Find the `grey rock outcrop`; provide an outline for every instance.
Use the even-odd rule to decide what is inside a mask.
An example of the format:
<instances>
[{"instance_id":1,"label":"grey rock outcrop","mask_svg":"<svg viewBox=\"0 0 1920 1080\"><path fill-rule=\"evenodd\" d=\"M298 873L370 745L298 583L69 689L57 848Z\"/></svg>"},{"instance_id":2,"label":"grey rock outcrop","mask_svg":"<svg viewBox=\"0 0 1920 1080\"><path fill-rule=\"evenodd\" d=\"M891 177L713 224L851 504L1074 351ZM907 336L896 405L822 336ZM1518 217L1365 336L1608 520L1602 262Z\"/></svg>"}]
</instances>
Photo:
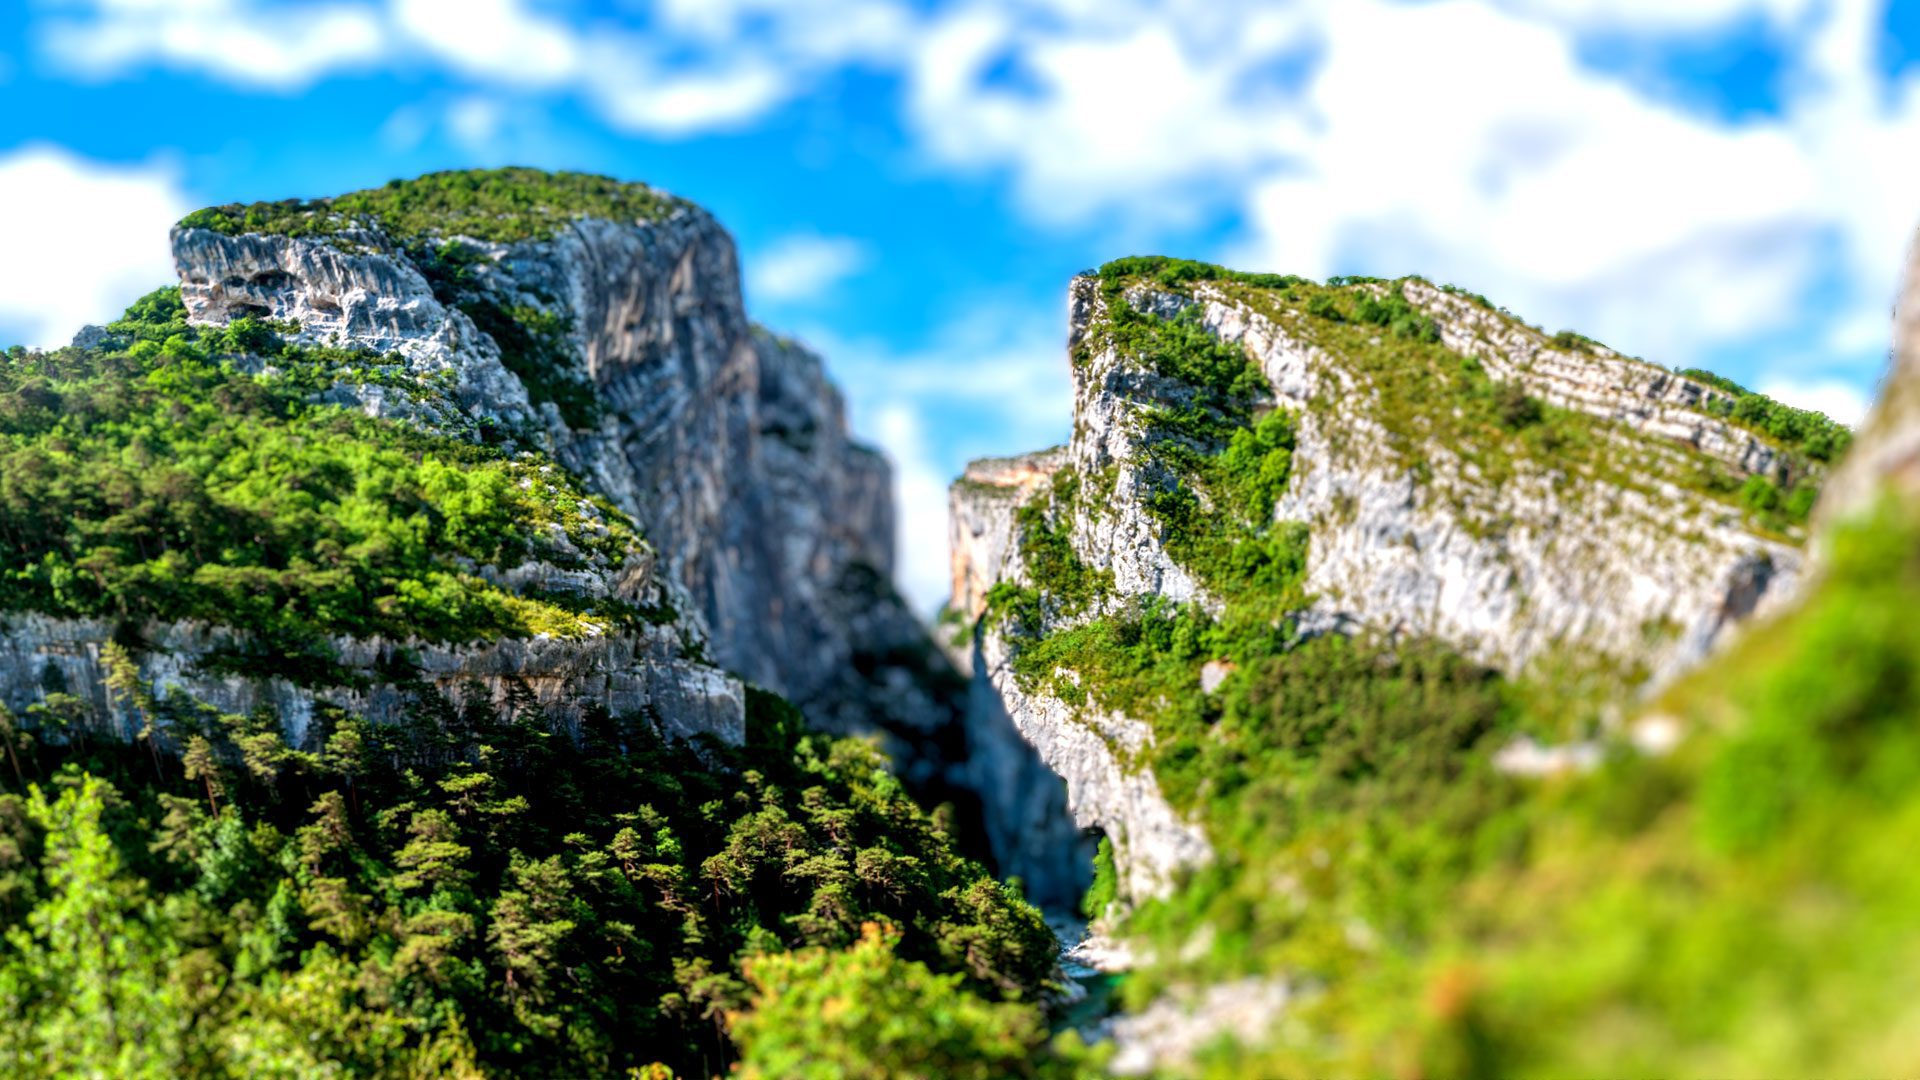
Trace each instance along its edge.
<instances>
[{"instance_id":1,"label":"grey rock outcrop","mask_svg":"<svg viewBox=\"0 0 1920 1080\"><path fill-rule=\"evenodd\" d=\"M306 746L316 706L333 705L378 724L399 721L423 689L459 703L476 690L494 702L506 701L513 690L524 688L561 728L572 729L586 703L602 704L614 715L642 714L655 719L663 736L684 739L703 734L735 745L744 738L744 690L739 680L719 669L685 657L679 630L666 625L641 632L595 634L584 640L507 639L476 646L454 647L340 637L330 641L341 677L318 689L284 679L237 673L222 661L246 654L247 638L227 627L177 622L143 626L137 656L143 682L157 699L177 694L221 713L245 715L263 709L278 717L291 745ZM129 739L142 722L132 702L107 693L104 652L117 627L105 620L15 614L0 616L0 682L9 706L19 710L53 692L73 693L118 736Z\"/></svg>"}]
</instances>

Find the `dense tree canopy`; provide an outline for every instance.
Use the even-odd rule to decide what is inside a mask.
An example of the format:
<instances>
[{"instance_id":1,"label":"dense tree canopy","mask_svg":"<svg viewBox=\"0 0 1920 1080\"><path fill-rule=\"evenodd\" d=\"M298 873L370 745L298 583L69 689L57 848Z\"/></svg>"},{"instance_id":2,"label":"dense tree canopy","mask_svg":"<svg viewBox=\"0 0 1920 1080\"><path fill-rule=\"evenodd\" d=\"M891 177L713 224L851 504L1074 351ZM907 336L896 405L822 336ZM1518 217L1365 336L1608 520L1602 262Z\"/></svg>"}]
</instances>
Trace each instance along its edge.
<instances>
[{"instance_id":1,"label":"dense tree canopy","mask_svg":"<svg viewBox=\"0 0 1920 1080\"><path fill-rule=\"evenodd\" d=\"M938 821L911 803L871 746L810 735L788 705L756 692L747 747L661 743L646 720L590 714L576 739L555 730L528 698L497 710L476 687L464 708L424 700L407 724L375 728L337 711L324 716L318 752L286 747L271 721L204 715L185 762L152 759L138 748L56 729L49 704L8 723L9 790L0 795L1 1062L12 1076L76 1070L116 1075L309 1075L328 1067L360 1074L605 1075L656 1061L704 1076L733 1059L726 1017L779 980L779 972L862 942L862 924L881 918L899 929L886 946L916 981L900 990L938 996L974 1041L1029 1050L1045 1041L1037 997L1055 968L1053 935L1016 893L957 855ZM772 958L790 947L814 950L798 961ZM750 983L740 964L757 955L760 974Z\"/></svg>"}]
</instances>

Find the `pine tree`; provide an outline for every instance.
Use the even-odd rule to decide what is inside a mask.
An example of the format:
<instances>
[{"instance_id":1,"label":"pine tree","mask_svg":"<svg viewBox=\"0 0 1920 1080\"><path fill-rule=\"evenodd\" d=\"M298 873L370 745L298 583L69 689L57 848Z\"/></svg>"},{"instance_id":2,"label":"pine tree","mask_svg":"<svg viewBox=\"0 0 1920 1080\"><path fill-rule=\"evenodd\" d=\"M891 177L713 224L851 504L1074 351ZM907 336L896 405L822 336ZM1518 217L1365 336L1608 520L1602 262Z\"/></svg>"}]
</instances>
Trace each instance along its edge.
<instances>
[{"instance_id":1,"label":"pine tree","mask_svg":"<svg viewBox=\"0 0 1920 1080\"><path fill-rule=\"evenodd\" d=\"M203 782L211 815L219 815L218 796L225 793L222 771L211 744L204 736L194 735L190 739L182 759L184 775L188 781L198 779Z\"/></svg>"},{"instance_id":2,"label":"pine tree","mask_svg":"<svg viewBox=\"0 0 1920 1080\"><path fill-rule=\"evenodd\" d=\"M149 750L156 776L165 781L157 729L161 711L141 677L138 665L126 648L117 641L108 641L102 649L102 662L105 669L104 683L110 703L117 702L124 708L129 708L140 718L135 737Z\"/></svg>"}]
</instances>

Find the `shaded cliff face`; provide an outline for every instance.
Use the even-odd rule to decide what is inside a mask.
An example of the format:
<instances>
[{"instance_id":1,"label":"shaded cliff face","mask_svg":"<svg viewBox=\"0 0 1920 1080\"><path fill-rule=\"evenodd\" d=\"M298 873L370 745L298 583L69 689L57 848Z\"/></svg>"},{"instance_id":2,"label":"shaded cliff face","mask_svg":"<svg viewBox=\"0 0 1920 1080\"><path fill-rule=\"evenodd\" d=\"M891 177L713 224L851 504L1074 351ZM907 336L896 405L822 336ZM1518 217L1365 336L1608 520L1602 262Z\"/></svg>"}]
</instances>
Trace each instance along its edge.
<instances>
[{"instance_id":1,"label":"shaded cliff face","mask_svg":"<svg viewBox=\"0 0 1920 1080\"><path fill-rule=\"evenodd\" d=\"M809 351L751 325L742 307L733 242L709 215L686 204L664 201L639 220L571 219L541 238L508 242L435 237L400 240L375 228L346 228L308 237L181 227L173 236L184 299L194 321L217 326L243 316L298 323L298 341L368 349L400 360L406 372L443 390L427 399L378 385L345 385L329 393L370 413L547 452L641 525L717 664L796 701L816 722L838 732L891 732L903 752L951 720L955 705L940 684L944 663L891 587L893 526L888 465L848 436L841 399ZM929 776L936 766L925 757L910 763Z\"/></svg>"},{"instance_id":2,"label":"shaded cliff face","mask_svg":"<svg viewBox=\"0 0 1920 1080\"><path fill-rule=\"evenodd\" d=\"M1728 386L1682 376L1571 335L1548 336L1479 300L1416 280L1325 285L1206 269L1187 277L1121 268L1074 281L1070 301L1075 396L1074 439L1063 451L972 466L952 490L954 608L980 621L975 663L1018 729L1068 785L1074 818L1113 839L1121 898L1161 895L1182 871L1208 862L1213 848L1198 807L1211 780L1188 772L1170 799L1156 770L1219 751L1218 701L1236 696L1246 657L1205 641L1247 641L1248 628L1302 639L1333 633L1435 643L1510 677L1574 668L1613 687L1664 679L1705 655L1735 622L1778 601L1801 571L1805 511L1841 431ZM1187 635L1180 683L1150 651L1127 643L1158 624ZM1114 707L1129 696L1154 715L1199 717L1198 729Z\"/></svg>"}]
</instances>

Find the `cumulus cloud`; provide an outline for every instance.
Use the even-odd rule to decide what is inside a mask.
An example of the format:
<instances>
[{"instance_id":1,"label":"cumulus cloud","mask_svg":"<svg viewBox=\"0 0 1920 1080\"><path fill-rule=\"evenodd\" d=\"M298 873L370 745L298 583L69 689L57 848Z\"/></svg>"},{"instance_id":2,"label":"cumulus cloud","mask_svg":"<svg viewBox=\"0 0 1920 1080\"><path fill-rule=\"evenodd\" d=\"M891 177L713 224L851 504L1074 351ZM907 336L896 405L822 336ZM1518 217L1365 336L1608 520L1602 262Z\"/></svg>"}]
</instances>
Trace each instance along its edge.
<instances>
[{"instance_id":1,"label":"cumulus cloud","mask_svg":"<svg viewBox=\"0 0 1920 1080\"><path fill-rule=\"evenodd\" d=\"M471 150L479 151L490 148L499 134L505 119L505 108L498 100L477 96L468 96L451 103L446 109L445 122L448 130L459 143Z\"/></svg>"},{"instance_id":2,"label":"cumulus cloud","mask_svg":"<svg viewBox=\"0 0 1920 1080\"><path fill-rule=\"evenodd\" d=\"M395 26L419 46L469 76L510 84L556 85L576 76L582 62L582 45L567 25L535 14L517 0L394 0L391 11Z\"/></svg>"},{"instance_id":3,"label":"cumulus cloud","mask_svg":"<svg viewBox=\"0 0 1920 1080\"><path fill-rule=\"evenodd\" d=\"M1006 169L1027 213L1044 220L1078 222L1109 208L1173 221L1189 215L1196 197L1226 194L1254 170L1282 167L1311 119L1289 98L1257 77L1277 62L1305 62L1316 43L1315 28L1294 10L1274 12L1248 3L1195 11L1145 11L1128 18L1111 9L1082 9L1086 14L1033 23L981 4L939 18L922 37L909 71L908 120L934 159L952 167Z\"/></svg>"},{"instance_id":4,"label":"cumulus cloud","mask_svg":"<svg viewBox=\"0 0 1920 1080\"><path fill-rule=\"evenodd\" d=\"M525 0L245 0L38 0L51 13L39 36L47 56L86 76L104 78L152 64L199 71L245 86L285 90L302 88L333 72L379 65L437 64L456 75L497 89L576 92L619 130L673 137L740 127L800 93L812 75L838 65L896 52L912 29L907 9L887 0L798 0L780 5L754 0L718 0L706 5L666 0L642 17L638 6L628 18L597 17L584 23L566 22Z\"/></svg>"},{"instance_id":5,"label":"cumulus cloud","mask_svg":"<svg viewBox=\"0 0 1920 1080\"><path fill-rule=\"evenodd\" d=\"M1304 0L1282 6L1245 0L1112 0L961 0L929 8L896 0L669 0L572 21L526 0L178 0L48 0L57 16L47 37L54 54L97 74L149 62L194 65L235 81L294 86L335 68L404 59L436 62L499 93L566 91L583 97L617 128L671 138L746 126L802 92L822 73L852 65L892 70L900 77L900 118L931 165L1008 179L1019 210L1038 223L1109 227L1133 235L1219 211L1245 223L1238 237L1204 256L1309 274L1418 272L1462 282L1542 322L1577 327L1630 351L1685 364L1793 323L1838 347L1885 301L1920 191L1920 77L1884 86L1872 57L1880 6L1873 0ZM1593 30L1696 38L1753 17L1793 30L1793 73L1784 113L1731 126L1678 110L1582 66L1576 44ZM487 114L476 106L453 118L469 143ZM398 143L420 138L420 120L401 116L389 133Z\"/></svg>"},{"instance_id":6,"label":"cumulus cloud","mask_svg":"<svg viewBox=\"0 0 1920 1080\"><path fill-rule=\"evenodd\" d=\"M45 346L64 344L83 324L108 321L144 293L175 280L166 232L190 208L172 169L162 165L116 166L81 159L61 149L41 146L0 155L0 235L7 239L0 265L0 321L25 329L26 343Z\"/></svg>"},{"instance_id":7,"label":"cumulus cloud","mask_svg":"<svg viewBox=\"0 0 1920 1080\"><path fill-rule=\"evenodd\" d=\"M1820 241L1834 222L1818 217L1819 179L1794 135L1781 128L1725 129L1674 113L1581 70L1565 35L1465 0L1412 7L1358 0L1328 10L1329 51L1307 97L1322 125L1299 144L1301 166L1251 183L1252 232L1234 258L1320 276L1344 267L1385 274L1418 272L1466 283L1533 317L1580 327L1632 350L1665 357L1694 355L1705 343L1767 327L1794 314L1794 301L1814 279Z\"/></svg>"},{"instance_id":8,"label":"cumulus cloud","mask_svg":"<svg viewBox=\"0 0 1920 1080\"><path fill-rule=\"evenodd\" d=\"M747 280L749 296L756 301L783 303L818 299L867 265L871 256L865 244L855 239L803 233L782 238L748 261Z\"/></svg>"},{"instance_id":9,"label":"cumulus cloud","mask_svg":"<svg viewBox=\"0 0 1920 1080\"><path fill-rule=\"evenodd\" d=\"M1817 0L1500 0L1499 7L1512 13L1590 28L1628 29L1636 31L1694 31L1726 24L1742 17L1758 16L1780 24L1795 22L1818 7Z\"/></svg>"},{"instance_id":10,"label":"cumulus cloud","mask_svg":"<svg viewBox=\"0 0 1920 1080\"><path fill-rule=\"evenodd\" d=\"M42 42L50 57L83 74L103 78L137 64L150 63L205 72L240 84L283 91L298 89L329 73L372 64L387 54L390 44L386 24L376 11L358 3L317 3L288 8L268 7L243 0L90 0L53 5L59 11L89 12L90 18L58 18L46 27Z\"/></svg>"},{"instance_id":11,"label":"cumulus cloud","mask_svg":"<svg viewBox=\"0 0 1920 1080\"><path fill-rule=\"evenodd\" d=\"M1763 381L1758 388L1760 393L1793 406L1823 413L1831 419L1850 426L1856 426L1864 419L1870 404L1867 395L1855 384L1832 379L1803 380L1791 377L1778 377Z\"/></svg>"},{"instance_id":12,"label":"cumulus cloud","mask_svg":"<svg viewBox=\"0 0 1920 1080\"><path fill-rule=\"evenodd\" d=\"M737 63L711 70L664 71L617 45L602 45L605 65L596 64L584 88L609 122L621 128L667 136L685 136L701 132L733 130L753 120L788 96L791 84L778 69Z\"/></svg>"}]
</instances>

